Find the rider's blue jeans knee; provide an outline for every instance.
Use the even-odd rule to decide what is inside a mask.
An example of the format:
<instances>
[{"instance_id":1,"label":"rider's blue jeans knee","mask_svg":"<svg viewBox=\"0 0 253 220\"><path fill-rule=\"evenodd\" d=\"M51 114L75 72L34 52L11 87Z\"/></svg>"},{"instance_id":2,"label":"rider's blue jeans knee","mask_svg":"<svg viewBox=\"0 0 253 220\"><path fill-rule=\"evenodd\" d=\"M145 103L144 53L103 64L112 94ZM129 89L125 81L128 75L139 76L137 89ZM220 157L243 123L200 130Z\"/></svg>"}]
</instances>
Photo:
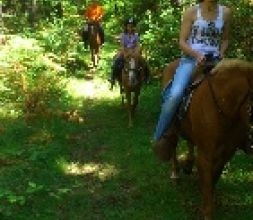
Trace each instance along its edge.
<instances>
[{"instance_id":1,"label":"rider's blue jeans knee","mask_svg":"<svg viewBox=\"0 0 253 220\"><path fill-rule=\"evenodd\" d=\"M185 90L191 81L191 77L194 70L196 66L196 61L194 58L188 57L182 57L173 79L171 83L163 90L162 95L162 100L161 111L156 128L154 135L154 140L157 141L161 138L164 133L169 127L172 120L176 112L183 97Z\"/></svg>"}]
</instances>

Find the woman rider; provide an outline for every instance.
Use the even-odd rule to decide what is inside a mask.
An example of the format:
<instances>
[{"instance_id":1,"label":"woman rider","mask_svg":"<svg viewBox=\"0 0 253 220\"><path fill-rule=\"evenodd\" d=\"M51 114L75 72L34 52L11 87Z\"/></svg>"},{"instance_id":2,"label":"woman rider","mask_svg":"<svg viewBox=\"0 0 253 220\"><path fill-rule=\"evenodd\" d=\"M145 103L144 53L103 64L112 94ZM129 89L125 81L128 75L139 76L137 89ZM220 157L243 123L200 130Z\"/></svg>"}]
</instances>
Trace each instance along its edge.
<instances>
[{"instance_id":1,"label":"woman rider","mask_svg":"<svg viewBox=\"0 0 253 220\"><path fill-rule=\"evenodd\" d=\"M206 54L210 56L210 54L218 59L222 59L228 47L229 31L231 16L231 11L228 7L218 4L218 0L199 0L199 4L188 8L183 15L179 39L179 44L182 54L178 68L177 68L172 82L168 87L164 89L162 96L163 101L160 114L154 135L154 140L155 144L164 145L167 143L166 138L164 134L170 131L171 122L183 97L185 90L191 81L191 77L195 67L204 62L206 58Z\"/></svg>"}]
</instances>

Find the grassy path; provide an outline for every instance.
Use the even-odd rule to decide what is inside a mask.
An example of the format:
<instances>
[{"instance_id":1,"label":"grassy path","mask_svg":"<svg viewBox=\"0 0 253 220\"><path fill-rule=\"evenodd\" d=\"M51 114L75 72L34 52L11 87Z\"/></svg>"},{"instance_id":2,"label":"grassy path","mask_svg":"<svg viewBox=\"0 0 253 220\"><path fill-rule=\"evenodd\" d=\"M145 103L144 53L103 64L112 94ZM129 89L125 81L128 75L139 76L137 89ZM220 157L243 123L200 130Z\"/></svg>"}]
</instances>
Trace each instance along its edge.
<instances>
[{"instance_id":1,"label":"grassy path","mask_svg":"<svg viewBox=\"0 0 253 220\"><path fill-rule=\"evenodd\" d=\"M1 126L5 129L1 130L0 149L0 219L7 220L126 220L180 220L196 219L200 200L197 178L195 176L185 177L176 185L168 179L168 166L157 161L150 148L150 141L159 110L159 83L154 81L152 85L143 88L133 128L127 128L127 112L120 106L121 101L118 88L109 92L109 85L106 81L114 48L110 45L106 45L103 52L101 67L94 73L85 72L83 76L94 75L91 79L70 77L67 88L74 102L70 104L74 110L68 120L60 117L39 120L28 125L21 119L1 116ZM253 192L252 159L244 155L238 154L228 167L217 187L217 199L218 207L216 215L218 220L253 219L252 207L253 203L252 192Z\"/></svg>"}]
</instances>

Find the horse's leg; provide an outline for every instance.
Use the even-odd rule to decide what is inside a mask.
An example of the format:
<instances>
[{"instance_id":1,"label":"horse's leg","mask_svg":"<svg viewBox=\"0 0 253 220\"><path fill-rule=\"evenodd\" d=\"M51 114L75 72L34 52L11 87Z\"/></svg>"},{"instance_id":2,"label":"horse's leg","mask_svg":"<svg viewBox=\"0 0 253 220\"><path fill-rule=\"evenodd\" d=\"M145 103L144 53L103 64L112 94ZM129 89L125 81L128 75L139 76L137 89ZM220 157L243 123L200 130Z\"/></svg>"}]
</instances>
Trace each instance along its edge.
<instances>
[{"instance_id":1,"label":"horse's leg","mask_svg":"<svg viewBox=\"0 0 253 220\"><path fill-rule=\"evenodd\" d=\"M212 170L213 168L211 163L213 163L207 159L204 153L202 153L198 152L197 159L197 166L200 180L200 184L202 193L202 210L204 218L204 220L210 220L212 219L213 209L213 201L214 183L213 174Z\"/></svg>"},{"instance_id":2,"label":"horse's leg","mask_svg":"<svg viewBox=\"0 0 253 220\"><path fill-rule=\"evenodd\" d=\"M221 175L225 165L232 157L235 153L236 150L235 147L229 147L229 145L222 145L218 148L223 149L224 149L219 156L219 160L215 163L213 171L214 183L215 185L218 181L220 176Z\"/></svg>"},{"instance_id":3,"label":"horse's leg","mask_svg":"<svg viewBox=\"0 0 253 220\"><path fill-rule=\"evenodd\" d=\"M187 156L181 157L179 159L179 165L181 169L182 167L183 172L186 174L191 174L192 172L193 167L195 158L194 155L194 145L192 143L188 143L187 146L188 147L188 151L186 155Z\"/></svg>"},{"instance_id":4,"label":"horse's leg","mask_svg":"<svg viewBox=\"0 0 253 220\"><path fill-rule=\"evenodd\" d=\"M95 58L94 49L92 48L90 49L91 53L91 60L94 68L95 64Z\"/></svg>"},{"instance_id":5,"label":"horse's leg","mask_svg":"<svg viewBox=\"0 0 253 220\"><path fill-rule=\"evenodd\" d=\"M138 88L138 90L134 92L134 97L132 111L132 115L136 114L135 113L136 108L139 102L139 99L140 91Z\"/></svg>"},{"instance_id":6,"label":"horse's leg","mask_svg":"<svg viewBox=\"0 0 253 220\"><path fill-rule=\"evenodd\" d=\"M130 127L132 127L132 110L133 112L132 107L133 109L132 100L132 95L130 91L126 91L125 95L126 94L127 103L128 115L129 122L128 125Z\"/></svg>"},{"instance_id":7,"label":"horse's leg","mask_svg":"<svg viewBox=\"0 0 253 220\"><path fill-rule=\"evenodd\" d=\"M178 171L179 171L177 156L176 147L173 147L172 154L172 159L171 157L172 161L171 176L169 177L173 180L177 180L179 177Z\"/></svg>"},{"instance_id":8,"label":"horse's leg","mask_svg":"<svg viewBox=\"0 0 253 220\"><path fill-rule=\"evenodd\" d=\"M99 48L99 44L95 50L94 48L94 66L97 67L98 66L99 56L98 58Z\"/></svg>"},{"instance_id":9,"label":"horse's leg","mask_svg":"<svg viewBox=\"0 0 253 220\"><path fill-rule=\"evenodd\" d=\"M121 82L119 81L120 90L121 98L121 105L124 106L124 97L125 93L124 95L124 89Z\"/></svg>"}]
</instances>

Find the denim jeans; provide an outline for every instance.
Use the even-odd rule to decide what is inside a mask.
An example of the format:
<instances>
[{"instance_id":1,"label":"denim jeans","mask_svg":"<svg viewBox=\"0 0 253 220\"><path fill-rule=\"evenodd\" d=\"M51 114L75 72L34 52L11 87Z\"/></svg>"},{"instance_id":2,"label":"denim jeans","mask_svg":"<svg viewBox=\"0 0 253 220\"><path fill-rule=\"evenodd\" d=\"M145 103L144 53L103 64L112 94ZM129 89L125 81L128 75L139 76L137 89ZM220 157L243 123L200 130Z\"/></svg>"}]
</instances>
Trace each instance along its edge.
<instances>
[{"instance_id":1,"label":"denim jeans","mask_svg":"<svg viewBox=\"0 0 253 220\"><path fill-rule=\"evenodd\" d=\"M180 62L173 79L171 83L164 89L162 93L162 97L161 112L159 118L154 135L154 140L157 141L161 138L164 133L169 127L172 120L175 114L184 95L185 90L190 83L192 78L192 74L197 64L196 60L193 58L187 56L181 58Z\"/></svg>"}]
</instances>

